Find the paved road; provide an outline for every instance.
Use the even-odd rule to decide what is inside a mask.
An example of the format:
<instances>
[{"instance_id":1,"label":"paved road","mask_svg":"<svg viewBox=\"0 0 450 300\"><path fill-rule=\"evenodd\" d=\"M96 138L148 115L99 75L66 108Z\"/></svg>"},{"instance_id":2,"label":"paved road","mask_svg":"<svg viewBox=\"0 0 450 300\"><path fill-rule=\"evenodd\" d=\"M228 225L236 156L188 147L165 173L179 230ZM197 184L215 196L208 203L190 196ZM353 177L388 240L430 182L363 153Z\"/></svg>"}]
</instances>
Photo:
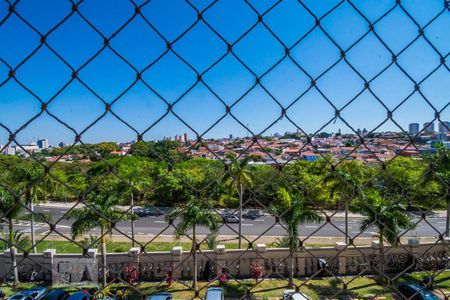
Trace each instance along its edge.
<instances>
[{"instance_id":1,"label":"paved road","mask_svg":"<svg viewBox=\"0 0 450 300\"><path fill-rule=\"evenodd\" d=\"M242 225L243 235L256 236L262 235L269 236L281 236L285 235L286 231L282 225L276 223L274 217L264 216L254 220L244 219ZM301 226L301 236L325 237L344 238L345 221L341 215L332 218L330 223L323 222L319 224L305 224ZM174 231L173 226L169 226L165 221L163 216L156 217L147 217L141 218L135 221L135 235L154 235L158 234L167 235L172 235ZM434 228L429 225L425 221L421 221L415 229L405 234L405 237L417 236L420 237L434 237L445 230L445 219L441 216L431 216L426 219ZM62 219L68 208L42 206L36 208L36 211L50 213L53 217L54 221L61 219L61 220L56 227L59 233L69 235L72 221ZM372 228L360 234L359 228L362 217L352 216L349 219L349 234L353 237L370 237L374 235L376 230ZM238 224L223 224L219 231L219 235L237 235L238 228ZM118 230L124 234L131 235L131 227L129 222L122 222L117 225ZM49 232L49 225L38 222L36 225L36 233L41 234ZM29 222L23 222L15 224L15 229L29 232ZM208 230L205 228L198 228L198 234L207 234ZM92 234L99 235L99 230L93 230Z\"/></svg>"}]
</instances>

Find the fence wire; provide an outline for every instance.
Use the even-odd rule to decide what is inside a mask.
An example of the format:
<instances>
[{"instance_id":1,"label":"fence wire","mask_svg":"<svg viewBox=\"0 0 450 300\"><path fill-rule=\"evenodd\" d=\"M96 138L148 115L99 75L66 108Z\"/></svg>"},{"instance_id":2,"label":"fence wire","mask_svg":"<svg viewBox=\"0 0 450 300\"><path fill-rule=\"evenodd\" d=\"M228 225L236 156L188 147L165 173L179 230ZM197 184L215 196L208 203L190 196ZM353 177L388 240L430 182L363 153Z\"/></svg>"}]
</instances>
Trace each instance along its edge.
<instances>
[{"instance_id":1,"label":"fence wire","mask_svg":"<svg viewBox=\"0 0 450 300\"><path fill-rule=\"evenodd\" d=\"M394 297L420 300L432 286L435 294L446 299L449 292L441 282L448 280L448 217L435 215L449 208L450 164L445 142L431 154L421 154L428 128L412 131L395 118L404 107L418 102L433 115L428 122L437 124L448 141L449 95L437 95L423 88L430 81L442 81L448 91L449 43L439 44L434 32L448 33L450 13L448 1L432 1L436 8L423 22L412 9L425 4L408 1L381 1L386 8L374 19L361 1L347 0L329 2L323 11L317 11L311 1L291 1L298 19L307 20L305 29L287 28L293 35L287 38L270 20L290 1L269 1L263 5L247 0L232 2L233 12L244 9L249 13L239 21L242 29L234 38L218 27L228 1L174 1L164 17L174 19L172 31L158 24L156 1L125 1L129 10L107 16L100 3L85 0L54 3L34 2L36 11L47 10L58 19L39 27L25 8L32 4L26 0L4 1L0 5L0 39L4 54L0 59L0 101L25 98L36 113L22 116L19 108L1 113L2 143L1 218L5 234L1 238L5 251L0 281L4 291L25 289L24 282L39 285L59 284L70 292L97 285L93 298L142 298L164 290L181 293L176 298L205 298L206 289L221 285L229 298L281 298L285 289L300 291L310 298L332 299ZM81 126L83 116L76 113L69 120L56 112L74 87L82 88L91 101L85 111L95 110L97 117ZM31 129L43 130L61 130L73 137L72 143L40 152L24 141ZM220 66L232 59L250 82L244 90L232 91L233 97L224 96L223 88L208 76L213 73L233 73ZM134 141L118 149L109 143L92 144L92 130L113 131L112 123L131 131ZM367 123L368 130L362 131L349 119L359 113L368 118L372 112L356 111L351 107L369 95L384 116L375 124ZM290 98L273 89L274 75L286 66L304 81ZM134 118L124 117L123 111L134 104L129 98L139 86L153 103L151 117ZM137 28L155 40L144 59L133 59L126 38ZM391 18L403 18L405 34L415 32L401 47L384 37L379 28ZM350 55L370 52L359 48L370 39L388 59L374 71L368 58L356 65ZM338 123L349 132L335 155L317 142ZM380 95L376 82L385 76L392 81L401 75L404 95L393 94L394 102ZM88 28L91 37L78 43L66 40L66 50L54 41L76 19L75 30ZM356 35L348 42L326 22L335 17L341 25L347 16L352 16ZM150 141L154 131L175 124L182 130L175 143ZM390 157L376 148L387 125L398 131L383 141L401 145ZM215 132L223 132L228 120L247 133L245 138L215 139ZM410 51L426 51L429 56L416 62L430 67L420 76L411 70L415 61L403 59ZM281 151L272 145L281 138L269 136L283 124L294 131L284 136L292 152ZM314 58L315 67L302 60L308 44L313 51L329 46L333 55ZM298 117L296 107L303 103L308 114L318 114L314 131ZM243 105L253 94L274 104L270 109L256 103L243 115ZM344 67L351 75L347 78L331 78L342 89L330 92L330 75ZM264 31L264 41L272 41L277 47L248 46L258 31ZM209 103L189 107L197 89L204 89ZM96 64L103 59L129 80L118 79ZM156 76L174 78L173 92L158 87ZM244 51L264 52L272 59L255 64ZM53 71L58 68L57 84L39 83L39 77ZM191 40L200 27L207 32L199 45ZM428 227L428 238L417 238L416 227ZM357 91L345 85L351 76L361 84ZM403 282L421 282L417 290L408 292ZM263 119L264 126L249 126L254 117ZM221 110L211 123L208 108ZM65 51L73 46L81 54L70 57ZM322 109L310 100L312 94L325 105ZM21 120L19 126L12 126L8 115ZM322 45L311 42L312 36L320 36ZM43 51L52 57L52 66L42 56ZM97 5L94 16L86 7ZM40 64L37 73L27 66ZM317 110L332 112L327 118ZM184 75L193 81L178 82ZM179 7L189 11L176 15ZM403 158L413 152L416 159ZM196 16L186 23L186 15ZM104 25L114 23L114 31ZM141 35L143 49L147 37ZM172 68L163 61L173 60ZM89 56L81 48L90 48ZM13 147L17 153L9 159Z\"/></svg>"}]
</instances>

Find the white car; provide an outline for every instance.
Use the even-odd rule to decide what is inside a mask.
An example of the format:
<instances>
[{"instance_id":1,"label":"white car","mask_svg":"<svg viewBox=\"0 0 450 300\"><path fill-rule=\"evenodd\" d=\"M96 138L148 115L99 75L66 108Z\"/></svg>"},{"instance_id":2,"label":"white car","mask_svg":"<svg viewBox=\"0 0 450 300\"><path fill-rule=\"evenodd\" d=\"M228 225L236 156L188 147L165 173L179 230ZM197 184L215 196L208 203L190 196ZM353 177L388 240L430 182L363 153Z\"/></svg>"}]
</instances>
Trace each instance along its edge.
<instances>
[{"instance_id":1,"label":"white car","mask_svg":"<svg viewBox=\"0 0 450 300\"><path fill-rule=\"evenodd\" d=\"M295 290L285 290L283 293L283 300L307 300L311 299L307 297L307 296L300 292L296 292Z\"/></svg>"}]
</instances>

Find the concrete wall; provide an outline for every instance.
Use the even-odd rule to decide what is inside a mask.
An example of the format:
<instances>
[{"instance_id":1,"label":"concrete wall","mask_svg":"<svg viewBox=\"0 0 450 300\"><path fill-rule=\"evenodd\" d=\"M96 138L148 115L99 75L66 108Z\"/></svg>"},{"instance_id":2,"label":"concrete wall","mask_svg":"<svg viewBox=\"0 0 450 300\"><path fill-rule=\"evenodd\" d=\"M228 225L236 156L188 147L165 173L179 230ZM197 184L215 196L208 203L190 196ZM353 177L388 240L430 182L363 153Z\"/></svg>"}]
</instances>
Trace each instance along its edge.
<instances>
[{"instance_id":1,"label":"concrete wall","mask_svg":"<svg viewBox=\"0 0 450 300\"><path fill-rule=\"evenodd\" d=\"M384 272L394 273L406 270L411 271L427 270L444 267L450 254L447 245L447 241L435 243L424 243L420 244L410 241L407 245L396 248L386 246L383 251L383 260L380 260L380 251L378 243L374 241L371 246L348 246L342 243L336 243L335 247L308 248L294 253L294 272L296 277L328 275L332 274L339 275L373 274L378 270L380 261L384 261ZM252 278L252 263L258 265L263 268L264 276L278 277L288 275L290 266L289 250L280 248L268 248L263 244L258 244L253 249L241 250L227 250L224 245L220 245L214 250L202 250L197 253L199 279L213 279L221 273L226 272L229 278ZM41 254L17 255L19 274L21 281L46 281L54 283L75 283L84 281L97 282L99 271L101 267L101 259L96 250L90 250L85 255L75 254L59 254L50 249ZM110 280L119 277L126 280L125 267L133 265L139 269L139 281L159 281L169 276L186 279L192 278L194 268L192 255L190 251L183 251L181 247L174 247L172 251L160 252L140 252L139 248L133 248L127 253L113 253L107 254L108 276ZM0 276L6 280L12 280L11 259L8 249L0 259ZM326 264L326 269L321 269L321 262Z\"/></svg>"}]
</instances>

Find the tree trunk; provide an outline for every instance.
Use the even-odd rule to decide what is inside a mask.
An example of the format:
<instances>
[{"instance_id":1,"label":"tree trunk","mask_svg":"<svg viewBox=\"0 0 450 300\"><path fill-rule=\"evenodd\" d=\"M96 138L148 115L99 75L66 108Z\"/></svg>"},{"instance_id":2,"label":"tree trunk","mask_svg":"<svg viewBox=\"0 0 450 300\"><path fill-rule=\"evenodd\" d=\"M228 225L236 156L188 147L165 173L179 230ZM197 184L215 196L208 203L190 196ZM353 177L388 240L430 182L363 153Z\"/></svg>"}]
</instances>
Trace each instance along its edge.
<instances>
[{"instance_id":1,"label":"tree trunk","mask_svg":"<svg viewBox=\"0 0 450 300\"><path fill-rule=\"evenodd\" d=\"M31 233L32 249L33 253L37 254L36 247L35 231L34 216L34 203L32 197L29 196L29 202L31 214L31 222L30 220L31 228Z\"/></svg>"},{"instance_id":2,"label":"tree trunk","mask_svg":"<svg viewBox=\"0 0 450 300\"><path fill-rule=\"evenodd\" d=\"M385 280L384 279L384 269L385 271L384 264L384 238L382 233L380 231L379 238L379 274L378 279L380 283L380 284L384 284Z\"/></svg>"},{"instance_id":3,"label":"tree trunk","mask_svg":"<svg viewBox=\"0 0 450 300\"><path fill-rule=\"evenodd\" d=\"M345 202L345 242L348 246L349 241L348 224L348 202Z\"/></svg>"},{"instance_id":4,"label":"tree trunk","mask_svg":"<svg viewBox=\"0 0 450 300\"><path fill-rule=\"evenodd\" d=\"M445 236L448 237L450 236L450 231L449 233L450 229L450 199L448 202L447 200L447 204L446 221Z\"/></svg>"},{"instance_id":5,"label":"tree trunk","mask_svg":"<svg viewBox=\"0 0 450 300\"><path fill-rule=\"evenodd\" d=\"M105 230L103 224L101 227L101 247L102 265L102 286L105 287L106 287L107 283L107 277L106 258L106 243Z\"/></svg>"},{"instance_id":6,"label":"tree trunk","mask_svg":"<svg viewBox=\"0 0 450 300\"><path fill-rule=\"evenodd\" d=\"M290 254L289 261L290 265L289 270L289 277L288 288L293 288L294 270L294 250L292 249L290 249Z\"/></svg>"},{"instance_id":7,"label":"tree trunk","mask_svg":"<svg viewBox=\"0 0 450 300\"><path fill-rule=\"evenodd\" d=\"M134 219L132 215L131 222L131 227L132 243L132 247L136 246L135 245L135 232ZM131 194L131 211L133 215L134 213L134 197L132 192Z\"/></svg>"},{"instance_id":8,"label":"tree trunk","mask_svg":"<svg viewBox=\"0 0 450 300\"><path fill-rule=\"evenodd\" d=\"M14 236L12 219L9 219L8 230L9 228L9 241L10 245L9 246L10 250L11 260L13 271L13 277L14 282L13 285L14 287L18 285L19 283L16 254L17 251L15 246L14 245Z\"/></svg>"},{"instance_id":9,"label":"tree trunk","mask_svg":"<svg viewBox=\"0 0 450 300\"><path fill-rule=\"evenodd\" d=\"M242 185L240 185L240 188L238 192L239 196L239 225L238 229L239 237L239 249L242 249L242 212L243 198L243 194Z\"/></svg>"},{"instance_id":10,"label":"tree trunk","mask_svg":"<svg viewBox=\"0 0 450 300\"><path fill-rule=\"evenodd\" d=\"M197 257L196 232L196 227L194 223L193 228L193 232L192 247L191 252L192 250L193 262L194 266L193 275L193 287L194 291L197 291Z\"/></svg>"}]
</instances>

